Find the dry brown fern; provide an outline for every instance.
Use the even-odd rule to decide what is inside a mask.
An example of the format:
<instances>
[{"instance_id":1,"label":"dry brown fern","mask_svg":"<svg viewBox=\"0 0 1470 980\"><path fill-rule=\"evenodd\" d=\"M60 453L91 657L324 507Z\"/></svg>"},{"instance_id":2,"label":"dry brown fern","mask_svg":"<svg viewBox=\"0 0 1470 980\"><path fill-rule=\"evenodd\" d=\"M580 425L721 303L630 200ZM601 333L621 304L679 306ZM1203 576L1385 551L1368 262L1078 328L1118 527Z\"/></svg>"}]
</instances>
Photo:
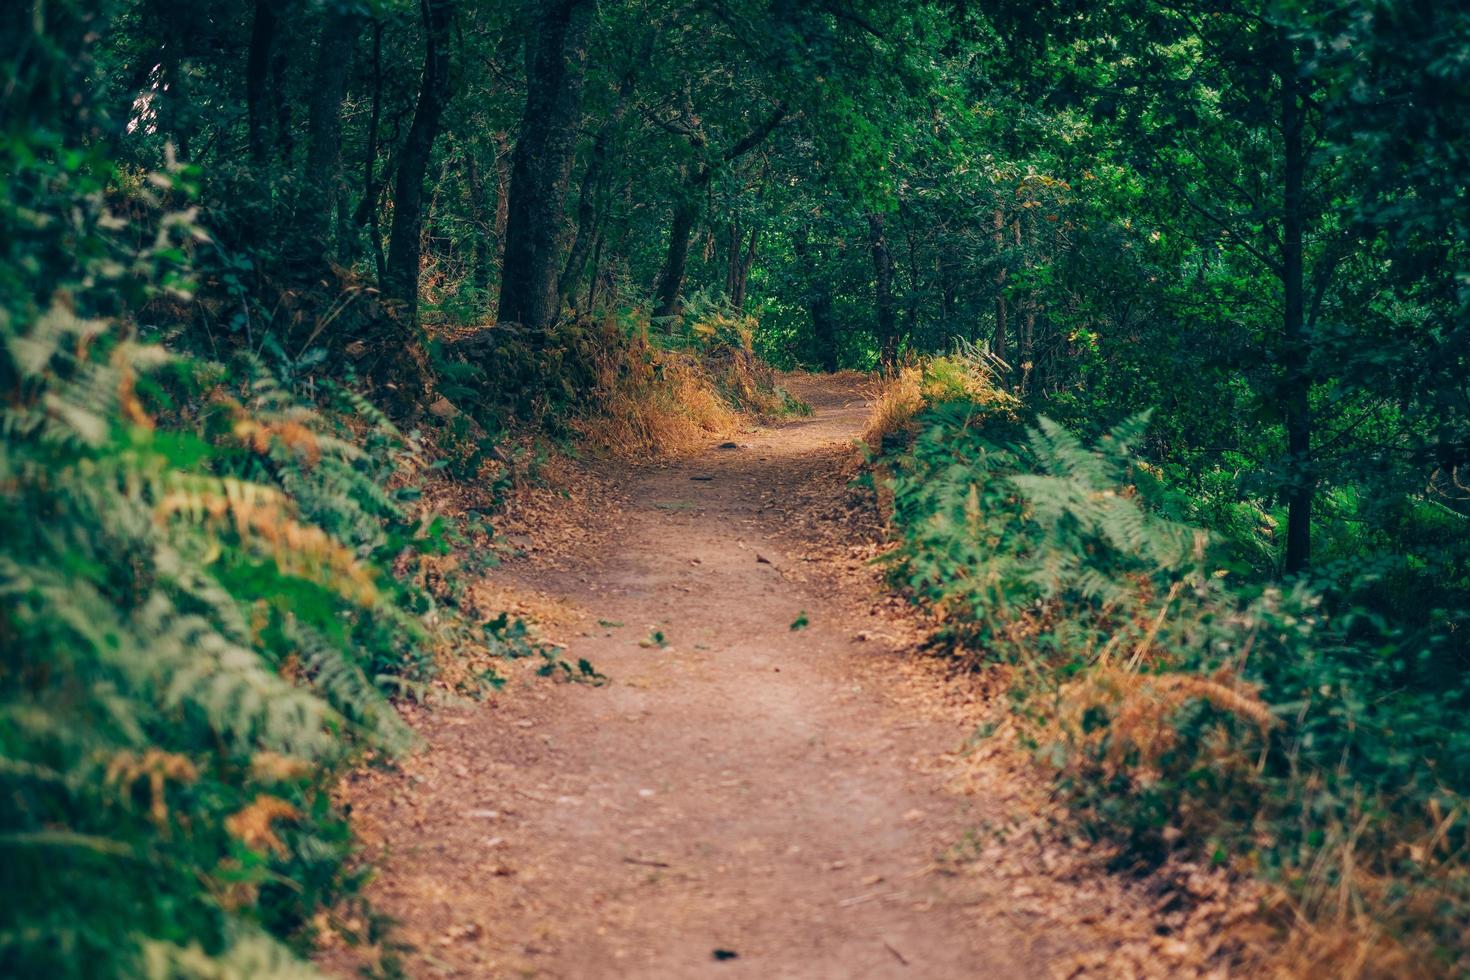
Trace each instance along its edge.
<instances>
[{"instance_id":1,"label":"dry brown fern","mask_svg":"<svg viewBox=\"0 0 1470 980\"><path fill-rule=\"evenodd\" d=\"M268 851L281 855L286 852L285 844L276 834L273 825L276 820L298 820L301 815L298 809L286 801L270 795L259 795L249 804L226 819L225 826L227 832L253 850Z\"/></svg>"}]
</instances>

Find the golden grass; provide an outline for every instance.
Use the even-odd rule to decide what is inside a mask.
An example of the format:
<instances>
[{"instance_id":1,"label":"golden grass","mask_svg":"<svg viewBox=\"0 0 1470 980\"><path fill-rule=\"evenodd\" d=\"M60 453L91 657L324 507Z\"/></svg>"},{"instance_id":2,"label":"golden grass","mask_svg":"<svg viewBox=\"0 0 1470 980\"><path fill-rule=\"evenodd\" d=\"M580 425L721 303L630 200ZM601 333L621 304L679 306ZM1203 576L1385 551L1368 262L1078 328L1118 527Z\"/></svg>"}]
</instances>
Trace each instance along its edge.
<instances>
[{"instance_id":1,"label":"golden grass","mask_svg":"<svg viewBox=\"0 0 1470 980\"><path fill-rule=\"evenodd\" d=\"M699 352L663 349L649 342L646 323L630 338L606 327L594 361L595 385L589 410L573 423L585 443L595 451L625 459L693 452L736 432L747 415L777 414L787 406L775 384L774 372L753 353L751 341L752 320L715 316L695 324L692 331L705 348Z\"/></svg>"},{"instance_id":2,"label":"golden grass","mask_svg":"<svg viewBox=\"0 0 1470 980\"><path fill-rule=\"evenodd\" d=\"M127 800L133 785L140 779L147 778L150 796L150 817L159 828L167 825L169 813L167 804L166 787L168 782L186 784L194 782L198 777L198 771L191 759L156 748L151 748L140 754L129 751L118 752L107 763L105 781L124 790L123 801Z\"/></svg>"},{"instance_id":3,"label":"golden grass","mask_svg":"<svg viewBox=\"0 0 1470 980\"><path fill-rule=\"evenodd\" d=\"M926 359L901 366L896 374L882 380L873 398L873 407L861 441L872 450L880 450L885 439L899 433L913 435L915 417L931 405L963 399L978 405L1011 410L1019 406L1017 398L997 385L993 367L977 357L956 354Z\"/></svg>"},{"instance_id":4,"label":"golden grass","mask_svg":"<svg viewBox=\"0 0 1470 980\"><path fill-rule=\"evenodd\" d=\"M926 403L923 391L923 369L918 366L904 366L896 375L882 381L875 395L868 422L861 437L862 442L874 451L881 448L886 437L913 429L913 419L924 409Z\"/></svg>"},{"instance_id":5,"label":"golden grass","mask_svg":"<svg viewBox=\"0 0 1470 980\"><path fill-rule=\"evenodd\" d=\"M727 403L710 378L688 354L647 350L619 356L616 352L598 361L597 409L573 423L583 440L596 450L618 457L632 458L685 453L700 449L717 437L732 435L739 426L740 415ZM640 352L648 355L646 362L638 357Z\"/></svg>"},{"instance_id":6,"label":"golden grass","mask_svg":"<svg viewBox=\"0 0 1470 980\"><path fill-rule=\"evenodd\" d=\"M1210 677L1184 673L1148 674L1120 665L1100 663L1079 675L1079 679L1063 686L1057 702L1062 708L1055 722L1073 744L1086 747L1085 758L1101 753L1108 777L1128 769L1144 783L1156 778L1155 768L1159 760L1177 744L1178 732L1170 721L1178 710L1191 700L1205 700L1218 709L1253 723L1264 733L1278 725L1278 720L1250 687L1225 669ZM1111 723L1090 729L1084 722L1099 709L1104 709Z\"/></svg>"}]
</instances>

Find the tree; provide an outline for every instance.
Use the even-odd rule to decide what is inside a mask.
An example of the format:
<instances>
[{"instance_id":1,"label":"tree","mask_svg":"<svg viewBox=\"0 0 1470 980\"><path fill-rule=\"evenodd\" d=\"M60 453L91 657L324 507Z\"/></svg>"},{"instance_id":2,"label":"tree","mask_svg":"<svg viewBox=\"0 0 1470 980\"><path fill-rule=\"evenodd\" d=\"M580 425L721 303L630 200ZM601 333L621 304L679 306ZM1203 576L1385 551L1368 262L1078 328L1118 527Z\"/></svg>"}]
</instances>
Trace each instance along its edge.
<instances>
[{"instance_id":1,"label":"tree","mask_svg":"<svg viewBox=\"0 0 1470 980\"><path fill-rule=\"evenodd\" d=\"M893 373L897 363L898 331L893 292L893 260L886 237L884 215L870 211L866 217L873 268L877 329L880 347L879 363L884 373Z\"/></svg>"},{"instance_id":2,"label":"tree","mask_svg":"<svg viewBox=\"0 0 1470 980\"><path fill-rule=\"evenodd\" d=\"M363 22L355 5L340 0L329 4L323 14L308 101L307 153L297 205L297 223L308 268L319 268L324 259L335 254L330 231L340 191L341 117L352 53ZM447 91L440 96L447 100Z\"/></svg>"},{"instance_id":3,"label":"tree","mask_svg":"<svg viewBox=\"0 0 1470 980\"><path fill-rule=\"evenodd\" d=\"M563 209L577 144L587 61L587 43L596 8L591 0L554 0L544 5L526 39L527 97L512 162L498 317L503 323L516 323L542 330L553 324L560 312L557 285L564 231Z\"/></svg>"},{"instance_id":4,"label":"tree","mask_svg":"<svg viewBox=\"0 0 1470 980\"><path fill-rule=\"evenodd\" d=\"M664 127L685 137L693 150L696 162L682 168L683 185L676 189L672 222L670 228L666 255L655 290L656 316L674 316L680 312L680 297L686 269L691 235L700 214L703 195L719 168L738 160L765 140L786 117L789 110L785 104L778 104L738 140L710 160L709 139L687 99L678 118L660 122Z\"/></svg>"},{"instance_id":5,"label":"tree","mask_svg":"<svg viewBox=\"0 0 1470 980\"><path fill-rule=\"evenodd\" d=\"M454 12L453 0L421 0L424 37L423 75L413 121L397 162L393 213L383 287L386 295L403 303L410 322L417 323L419 269L421 253L422 200L424 180L445 107L450 98L450 35Z\"/></svg>"}]
</instances>

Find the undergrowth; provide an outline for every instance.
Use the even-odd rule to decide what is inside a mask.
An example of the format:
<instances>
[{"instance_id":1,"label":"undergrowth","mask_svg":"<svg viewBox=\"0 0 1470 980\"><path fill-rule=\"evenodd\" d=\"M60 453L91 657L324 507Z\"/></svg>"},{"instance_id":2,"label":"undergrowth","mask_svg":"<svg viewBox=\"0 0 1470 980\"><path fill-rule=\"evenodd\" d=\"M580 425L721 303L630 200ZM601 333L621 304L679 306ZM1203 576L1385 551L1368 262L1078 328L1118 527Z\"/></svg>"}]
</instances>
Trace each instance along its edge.
<instances>
[{"instance_id":1,"label":"undergrowth","mask_svg":"<svg viewBox=\"0 0 1470 980\"><path fill-rule=\"evenodd\" d=\"M182 168L127 184L97 154L50 146L35 132L6 141L7 192L0 202L0 674L0 972L7 976L300 976L315 935L328 929L373 942L383 926L358 897L366 871L355 859L350 827L329 793L346 766L389 758L414 744L387 697L422 695L444 655L537 653L537 647L502 621L482 626L459 605L457 585L430 581L425 569L453 547L454 527L422 511L411 473L425 470L427 450L352 388L315 376L313 352L289 359L268 335L215 361L188 352L174 317L192 296L191 255L209 239L189 201L193 174Z\"/></svg>"},{"instance_id":2,"label":"undergrowth","mask_svg":"<svg viewBox=\"0 0 1470 980\"><path fill-rule=\"evenodd\" d=\"M1279 584L1250 571L1239 557L1257 546L1262 519L1239 521L1240 504L1222 510L1175 487L1141 454L1148 416L1129 418L1091 444L992 387L990 366L963 353L904 370L883 392L868 439L891 496L891 520L898 547L888 557L890 577L936 618L934 645L965 670L1003 664L1019 729L1086 831L1117 844L1119 863L1144 870L1179 852L1273 883L1289 900L1280 961L1300 975L1463 975L1470 967L1464 938L1470 925L1470 876L1465 855L1470 750L1459 723L1470 697L1464 682L1447 680L1439 665L1453 653L1454 631L1409 630L1371 605L1372 596L1330 579ZM1206 527L1211 512L1231 519Z\"/></svg>"},{"instance_id":3,"label":"undergrowth","mask_svg":"<svg viewBox=\"0 0 1470 980\"><path fill-rule=\"evenodd\" d=\"M518 430L560 434L568 444L601 455L640 458L652 454L680 454L707 446L712 439L732 436L745 420L781 417L810 411L780 386L774 370L754 353L751 338L756 323L749 317L733 317L715 309L698 308L671 324L654 325L640 308L558 323L547 337L505 324L470 330L440 342L439 374L450 380L439 389L483 434Z\"/></svg>"}]
</instances>

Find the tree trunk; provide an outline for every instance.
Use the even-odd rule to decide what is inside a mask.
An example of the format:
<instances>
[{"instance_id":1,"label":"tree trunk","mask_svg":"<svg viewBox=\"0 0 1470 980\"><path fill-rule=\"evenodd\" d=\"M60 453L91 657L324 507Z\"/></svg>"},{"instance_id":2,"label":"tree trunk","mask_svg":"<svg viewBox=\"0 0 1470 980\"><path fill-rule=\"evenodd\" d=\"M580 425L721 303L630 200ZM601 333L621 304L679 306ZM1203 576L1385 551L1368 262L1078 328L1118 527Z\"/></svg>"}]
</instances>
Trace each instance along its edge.
<instances>
[{"instance_id":1,"label":"tree trunk","mask_svg":"<svg viewBox=\"0 0 1470 980\"><path fill-rule=\"evenodd\" d=\"M911 337L917 336L921 299L920 286L921 278L918 257L918 245L908 209L901 198L899 204L899 214L907 248L908 264L908 282L905 300L907 333Z\"/></svg>"},{"instance_id":2,"label":"tree trunk","mask_svg":"<svg viewBox=\"0 0 1470 980\"><path fill-rule=\"evenodd\" d=\"M541 19L527 45L527 99L512 166L498 320L538 329L550 327L559 313L558 278L564 203L579 131L587 55L587 39L595 10L592 0L555 0L544 5Z\"/></svg>"},{"instance_id":3,"label":"tree trunk","mask_svg":"<svg viewBox=\"0 0 1470 980\"><path fill-rule=\"evenodd\" d=\"M727 228L725 296L733 301L743 243L743 235L738 220L732 216Z\"/></svg>"},{"instance_id":4,"label":"tree trunk","mask_svg":"<svg viewBox=\"0 0 1470 980\"><path fill-rule=\"evenodd\" d=\"M473 142L467 146L465 176L469 200L469 209L473 233L469 277L472 288L483 296L489 289L492 270L492 240L494 219L491 211L488 193L480 163L479 146Z\"/></svg>"},{"instance_id":5,"label":"tree trunk","mask_svg":"<svg viewBox=\"0 0 1470 980\"><path fill-rule=\"evenodd\" d=\"M994 237L998 265L995 277L995 327L992 342L992 353L1003 362L1008 358L1007 346L1008 342L1007 334L1008 318L1007 304L1004 293L1004 288L1007 276L1007 270L1003 260L1004 242L1004 221L1002 212L998 208L993 215Z\"/></svg>"},{"instance_id":6,"label":"tree trunk","mask_svg":"<svg viewBox=\"0 0 1470 980\"><path fill-rule=\"evenodd\" d=\"M286 76L289 63L288 43L279 43L290 38L281 38L274 44L270 61L270 83L269 90L275 116L275 139L277 153L283 164L289 165L294 147L294 133L292 125L292 105L287 96Z\"/></svg>"},{"instance_id":7,"label":"tree trunk","mask_svg":"<svg viewBox=\"0 0 1470 980\"><path fill-rule=\"evenodd\" d=\"M1287 543L1284 569L1289 575L1304 571L1310 562L1311 516L1314 493L1314 478L1311 454L1310 380L1304 327L1303 234L1305 219L1303 193L1305 170L1304 120L1294 46L1287 43L1281 71L1282 131L1284 146L1284 182L1281 263L1284 298L1283 333L1283 396L1289 460Z\"/></svg>"},{"instance_id":8,"label":"tree trunk","mask_svg":"<svg viewBox=\"0 0 1470 980\"><path fill-rule=\"evenodd\" d=\"M835 372L838 368L837 331L832 314L832 298L830 286L824 279L818 282L811 297L809 305L813 326L813 335L821 369L827 372Z\"/></svg>"},{"instance_id":9,"label":"tree trunk","mask_svg":"<svg viewBox=\"0 0 1470 980\"><path fill-rule=\"evenodd\" d=\"M597 216L596 193L600 176L595 144L592 156L580 186L574 236L558 281L557 291L561 305L574 305L577 288L582 276L596 233Z\"/></svg>"},{"instance_id":10,"label":"tree trunk","mask_svg":"<svg viewBox=\"0 0 1470 980\"><path fill-rule=\"evenodd\" d=\"M372 76L373 84L364 163L362 200L344 239L349 245L346 251L346 261L351 262L353 249L350 245L356 240L357 230L364 222L368 223L377 280L381 287L386 278L386 261L384 257L378 218L378 202L379 188L375 171L378 152L382 101L382 44L383 24L381 20L375 20L373 33Z\"/></svg>"},{"instance_id":11,"label":"tree trunk","mask_svg":"<svg viewBox=\"0 0 1470 980\"><path fill-rule=\"evenodd\" d=\"M837 333L832 315L832 291L830 283L824 272L820 269L809 243L807 230L802 226L793 237L793 250L801 266L806 270L814 274L806 299L808 311L812 321L813 346L817 361L823 371L835 372L838 366Z\"/></svg>"},{"instance_id":12,"label":"tree trunk","mask_svg":"<svg viewBox=\"0 0 1470 980\"><path fill-rule=\"evenodd\" d=\"M743 254L740 258L736 272L735 287L730 297L732 308L736 314L743 314L747 293L748 278L757 254L757 247L759 236L759 229L753 229Z\"/></svg>"},{"instance_id":13,"label":"tree trunk","mask_svg":"<svg viewBox=\"0 0 1470 980\"><path fill-rule=\"evenodd\" d=\"M256 0L250 42L248 51L245 83L248 121L248 143L251 162L257 168L262 168L268 163L271 125L268 113L270 56L276 28L275 0Z\"/></svg>"},{"instance_id":14,"label":"tree trunk","mask_svg":"<svg viewBox=\"0 0 1470 980\"><path fill-rule=\"evenodd\" d=\"M691 232L698 215L699 200L710 183L718 166L738 160L764 141L786 117L788 110L785 103L776 106L772 113L714 160L696 165L687 187L676 201L669 246L655 292L658 303L656 315L663 316L677 315L680 311L679 297L686 265ZM703 150L707 144L702 131L696 130L696 136L690 136L697 152ZM692 114L692 110L686 108L686 114Z\"/></svg>"},{"instance_id":15,"label":"tree trunk","mask_svg":"<svg viewBox=\"0 0 1470 980\"><path fill-rule=\"evenodd\" d=\"M603 230L599 228L592 252L591 263L592 265L586 304L586 308L589 313L595 309L599 288L600 279L603 274L602 263L602 257L604 242Z\"/></svg>"},{"instance_id":16,"label":"tree trunk","mask_svg":"<svg viewBox=\"0 0 1470 980\"><path fill-rule=\"evenodd\" d=\"M953 322L957 312L957 300L958 286L955 275L955 264L946 252L942 252L936 257L935 269L939 290L941 328L946 335L950 335L954 330Z\"/></svg>"},{"instance_id":17,"label":"tree trunk","mask_svg":"<svg viewBox=\"0 0 1470 980\"><path fill-rule=\"evenodd\" d=\"M420 267L423 182L449 93L450 78L449 47L453 8L452 0L421 0L425 33L425 58L421 88L413 121L398 160L384 291L386 295L404 303L410 323L417 324L418 279Z\"/></svg>"},{"instance_id":18,"label":"tree trunk","mask_svg":"<svg viewBox=\"0 0 1470 980\"><path fill-rule=\"evenodd\" d=\"M612 112L599 128L590 151L588 165L580 188L575 235L558 283L558 292L562 303L574 304L577 287L582 278L600 222L598 199L605 189L607 168L612 152L614 139L625 115L636 85L636 70L628 70L620 83L617 101ZM651 56L651 43L647 51Z\"/></svg>"},{"instance_id":19,"label":"tree trunk","mask_svg":"<svg viewBox=\"0 0 1470 980\"><path fill-rule=\"evenodd\" d=\"M884 374L891 374L896 367L898 338L892 286L893 272L893 260L885 236L883 215L876 213L868 213L867 218L875 281L875 297L877 330L880 347L880 367Z\"/></svg>"},{"instance_id":20,"label":"tree trunk","mask_svg":"<svg viewBox=\"0 0 1470 980\"><path fill-rule=\"evenodd\" d=\"M319 265L336 254L330 239L330 221L339 191L341 146L341 110L346 91L349 64L360 26L360 19L354 10L342 4L331 4L324 16L312 86L308 99L308 140L306 164L297 210L297 229L302 238L302 258L314 273Z\"/></svg>"},{"instance_id":21,"label":"tree trunk","mask_svg":"<svg viewBox=\"0 0 1470 980\"><path fill-rule=\"evenodd\" d=\"M692 192L703 187L707 180L703 180L680 195L675 202L668 246L662 272L655 293L657 302L655 315L660 317L677 316L681 311L681 292L692 234L698 211L697 204Z\"/></svg>"},{"instance_id":22,"label":"tree trunk","mask_svg":"<svg viewBox=\"0 0 1470 980\"><path fill-rule=\"evenodd\" d=\"M509 213L509 195L510 191L512 150L508 134L502 131L494 133L496 182L496 208L494 222L495 256L494 261L497 269L503 268L505 239Z\"/></svg>"},{"instance_id":23,"label":"tree trunk","mask_svg":"<svg viewBox=\"0 0 1470 980\"><path fill-rule=\"evenodd\" d=\"M178 18L166 16L161 9L159 18L152 23L159 45L158 86L154 93L154 104L160 129L172 138L179 161L192 160L191 144L199 109L190 89L190 80L182 57L189 42L182 21ZM13 42L6 47L14 47Z\"/></svg>"}]
</instances>

